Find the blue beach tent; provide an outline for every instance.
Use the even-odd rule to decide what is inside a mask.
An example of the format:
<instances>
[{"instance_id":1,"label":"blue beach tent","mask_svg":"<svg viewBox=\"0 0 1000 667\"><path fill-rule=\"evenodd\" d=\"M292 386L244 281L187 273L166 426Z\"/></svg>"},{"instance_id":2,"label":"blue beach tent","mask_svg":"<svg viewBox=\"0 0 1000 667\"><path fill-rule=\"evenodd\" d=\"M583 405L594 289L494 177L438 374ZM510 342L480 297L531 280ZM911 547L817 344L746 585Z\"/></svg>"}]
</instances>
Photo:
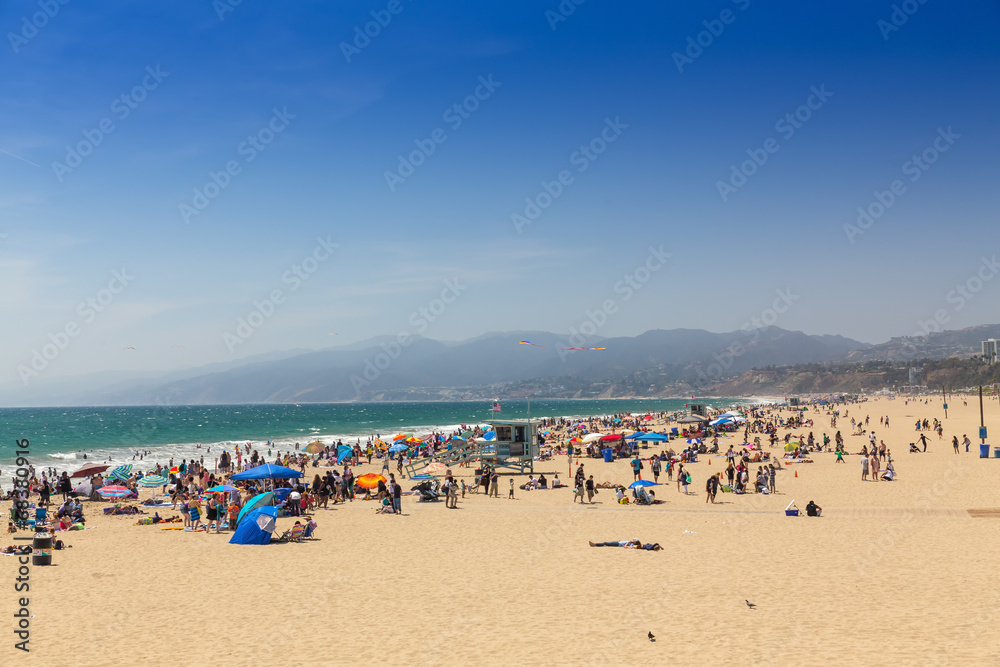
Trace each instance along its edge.
<instances>
[{"instance_id":1,"label":"blue beach tent","mask_svg":"<svg viewBox=\"0 0 1000 667\"><path fill-rule=\"evenodd\" d=\"M269 543L274 530L277 513L277 508L270 506L265 506L253 510L240 523L229 542L231 544L238 544L265 545Z\"/></svg>"}]
</instances>

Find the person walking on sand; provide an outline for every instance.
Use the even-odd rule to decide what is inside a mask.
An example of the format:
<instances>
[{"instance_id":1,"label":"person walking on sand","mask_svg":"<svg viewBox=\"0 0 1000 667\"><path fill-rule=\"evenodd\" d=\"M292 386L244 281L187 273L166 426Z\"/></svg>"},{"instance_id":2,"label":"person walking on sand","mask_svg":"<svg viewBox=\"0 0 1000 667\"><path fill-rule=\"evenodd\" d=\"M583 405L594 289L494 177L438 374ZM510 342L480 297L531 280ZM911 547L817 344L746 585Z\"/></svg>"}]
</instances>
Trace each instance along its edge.
<instances>
[{"instance_id":1,"label":"person walking on sand","mask_svg":"<svg viewBox=\"0 0 1000 667\"><path fill-rule=\"evenodd\" d=\"M686 477L686 472L684 471L683 464L678 464L677 469L677 473L676 477L678 493L681 491L681 487Z\"/></svg>"},{"instance_id":2,"label":"person walking on sand","mask_svg":"<svg viewBox=\"0 0 1000 667\"><path fill-rule=\"evenodd\" d=\"M637 454L634 459L630 462L632 469L634 477L634 481L641 479L641 472L643 465Z\"/></svg>"},{"instance_id":3,"label":"person walking on sand","mask_svg":"<svg viewBox=\"0 0 1000 667\"><path fill-rule=\"evenodd\" d=\"M590 475L587 480L585 484L586 493L587 493L588 502L593 503L593 498L595 494L595 483L592 475Z\"/></svg>"},{"instance_id":4,"label":"person walking on sand","mask_svg":"<svg viewBox=\"0 0 1000 667\"><path fill-rule=\"evenodd\" d=\"M509 478L509 492L508 499L514 499L514 482L513 478Z\"/></svg>"},{"instance_id":5,"label":"person walking on sand","mask_svg":"<svg viewBox=\"0 0 1000 667\"><path fill-rule=\"evenodd\" d=\"M953 435L953 439L952 442L955 454L960 454L959 443L957 436L958 435Z\"/></svg>"},{"instance_id":6,"label":"person walking on sand","mask_svg":"<svg viewBox=\"0 0 1000 667\"><path fill-rule=\"evenodd\" d=\"M919 439L923 446L923 452L927 452L927 442L928 440L925 434L922 433Z\"/></svg>"},{"instance_id":7,"label":"person walking on sand","mask_svg":"<svg viewBox=\"0 0 1000 667\"><path fill-rule=\"evenodd\" d=\"M500 475L495 471L491 472L490 487L490 496L498 498L499 494L498 488Z\"/></svg>"},{"instance_id":8,"label":"person walking on sand","mask_svg":"<svg viewBox=\"0 0 1000 667\"><path fill-rule=\"evenodd\" d=\"M719 482L717 475L714 474L709 477L706 483L706 493L707 491L706 503L710 502L714 504L717 491L718 490Z\"/></svg>"},{"instance_id":9,"label":"person walking on sand","mask_svg":"<svg viewBox=\"0 0 1000 667\"><path fill-rule=\"evenodd\" d=\"M868 479L869 471L869 461L867 457L863 456L861 458L862 476L862 480L865 481Z\"/></svg>"},{"instance_id":10,"label":"person walking on sand","mask_svg":"<svg viewBox=\"0 0 1000 667\"><path fill-rule=\"evenodd\" d=\"M969 449L971 444L971 440L969 438L966 434L963 434L963 443L965 447L965 452L969 454Z\"/></svg>"},{"instance_id":11,"label":"person walking on sand","mask_svg":"<svg viewBox=\"0 0 1000 667\"><path fill-rule=\"evenodd\" d=\"M650 464L650 470L654 477L654 483L658 483L658 477L660 473L661 469L661 465L658 457L652 456Z\"/></svg>"}]
</instances>

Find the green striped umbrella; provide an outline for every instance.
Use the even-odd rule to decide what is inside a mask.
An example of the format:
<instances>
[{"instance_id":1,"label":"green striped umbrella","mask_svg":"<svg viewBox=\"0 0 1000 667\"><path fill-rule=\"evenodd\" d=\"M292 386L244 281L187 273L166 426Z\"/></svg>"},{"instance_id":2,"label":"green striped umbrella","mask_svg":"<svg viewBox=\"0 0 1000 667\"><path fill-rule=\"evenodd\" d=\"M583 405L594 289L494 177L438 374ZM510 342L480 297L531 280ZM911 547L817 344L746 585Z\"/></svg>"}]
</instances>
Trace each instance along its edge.
<instances>
[{"instance_id":1,"label":"green striped umbrella","mask_svg":"<svg viewBox=\"0 0 1000 667\"><path fill-rule=\"evenodd\" d=\"M147 475L137 482L139 485L145 487L156 487L165 485L168 483L168 479L160 475Z\"/></svg>"},{"instance_id":2,"label":"green striped umbrella","mask_svg":"<svg viewBox=\"0 0 1000 667\"><path fill-rule=\"evenodd\" d=\"M131 464L116 466L108 475L107 478L113 480L124 481L130 479L132 468Z\"/></svg>"}]
</instances>

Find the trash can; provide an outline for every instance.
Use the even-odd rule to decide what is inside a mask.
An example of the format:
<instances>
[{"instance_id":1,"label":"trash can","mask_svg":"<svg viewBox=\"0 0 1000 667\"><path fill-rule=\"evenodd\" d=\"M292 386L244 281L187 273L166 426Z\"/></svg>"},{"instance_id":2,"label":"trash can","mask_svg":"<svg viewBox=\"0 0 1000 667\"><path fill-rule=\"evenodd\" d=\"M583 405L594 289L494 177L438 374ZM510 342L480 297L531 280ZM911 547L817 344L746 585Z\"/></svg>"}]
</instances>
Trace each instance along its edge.
<instances>
[{"instance_id":1,"label":"trash can","mask_svg":"<svg viewBox=\"0 0 1000 667\"><path fill-rule=\"evenodd\" d=\"M37 526L33 541L32 565L41 566L46 566L51 565L53 542L52 536L45 527Z\"/></svg>"},{"instance_id":2,"label":"trash can","mask_svg":"<svg viewBox=\"0 0 1000 667\"><path fill-rule=\"evenodd\" d=\"M994 450L994 458L1000 458L1000 447L995 447Z\"/></svg>"},{"instance_id":3,"label":"trash can","mask_svg":"<svg viewBox=\"0 0 1000 667\"><path fill-rule=\"evenodd\" d=\"M989 458L989 450L990 446L987 444L982 444L979 446L980 450L980 458Z\"/></svg>"},{"instance_id":4,"label":"trash can","mask_svg":"<svg viewBox=\"0 0 1000 667\"><path fill-rule=\"evenodd\" d=\"M602 451L604 460L607 464L613 462L613 457L614 453L611 448L606 448Z\"/></svg>"}]
</instances>

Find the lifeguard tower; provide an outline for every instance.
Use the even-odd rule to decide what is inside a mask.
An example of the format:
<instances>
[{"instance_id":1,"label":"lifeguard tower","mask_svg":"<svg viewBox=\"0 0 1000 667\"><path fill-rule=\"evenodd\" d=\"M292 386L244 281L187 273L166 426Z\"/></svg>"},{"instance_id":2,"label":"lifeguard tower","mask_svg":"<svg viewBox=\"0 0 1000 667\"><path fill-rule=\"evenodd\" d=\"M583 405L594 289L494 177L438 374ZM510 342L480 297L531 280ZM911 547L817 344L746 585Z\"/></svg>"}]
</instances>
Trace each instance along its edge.
<instances>
[{"instance_id":1,"label":"lifeguard tower","mask_svg":"<svg viewBox=\"0 0 1000 667\"><path fill-rule=\"evenodd\" d=\"M538 453L537 435L529 420L491 421L490 423L497 437L490 443L485 444L493 444L493 455L485 453L481 458L490 459L493 466L500 469L518 469L520 473L533 472L533 462Z\"/></svg>"},{"instance_id":2,"label":"lifeguard tower","mask_svg":"<svg viewBox=\"0 0 1000 667\"><path fill-rule=\"evenodd\" d=\"M533 471L533 462L539 451L535 429L530 420L488 421L496 437L489 441L481 440L437 453L430 457L412 460L406 467L408 477L418 474L431 463L440 462L448 466L456 465L471 460L478 460L498 469L517 470L522 474Z\"/></svg>"}]
</instances>

